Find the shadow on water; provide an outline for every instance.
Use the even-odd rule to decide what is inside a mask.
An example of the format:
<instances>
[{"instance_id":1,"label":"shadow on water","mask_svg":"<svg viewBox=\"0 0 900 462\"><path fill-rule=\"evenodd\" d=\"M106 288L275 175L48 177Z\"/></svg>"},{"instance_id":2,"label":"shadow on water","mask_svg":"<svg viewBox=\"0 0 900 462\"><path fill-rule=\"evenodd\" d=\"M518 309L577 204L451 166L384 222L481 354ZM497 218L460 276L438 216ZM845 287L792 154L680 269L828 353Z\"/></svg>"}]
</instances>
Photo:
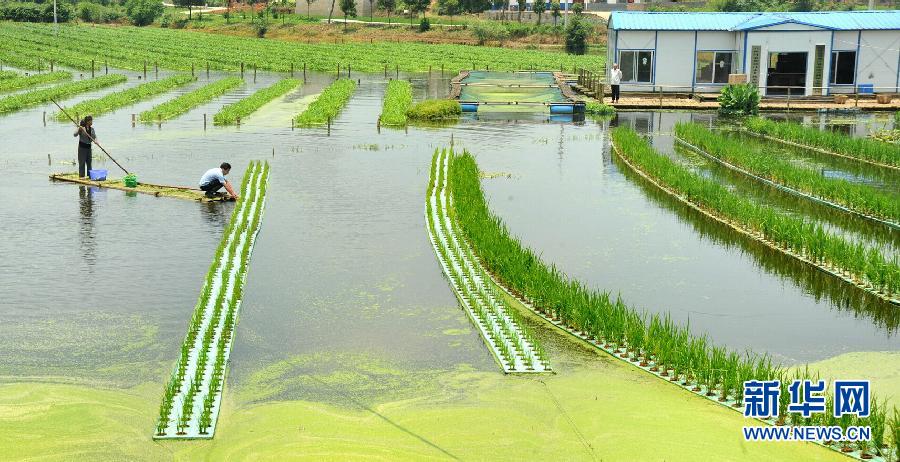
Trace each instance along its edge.
<instances>
[{"instance_id":1,"label":"shadow on water","mask_svg":"<svg viewBox=\"0 0 900 462\"><path fill-rule=\"evenodd\" d=\"M744 253L752 256L756 265L767 272L774 274L785 280L789 280L814 297L817 302L827 301L830 306L839 310L853 313L857 319L870 319L890 337L896 332L900 321L900 312L889 303L820 271L814 270L808 265L792 257L770 248L764 244L745 237L673 198L668 194L645 180L616 158L616 164L626 177L637 185L652 202L674 213L680 221L690 225L701 237L728 248L738 248Z\"/></svg>"}]
</instances>

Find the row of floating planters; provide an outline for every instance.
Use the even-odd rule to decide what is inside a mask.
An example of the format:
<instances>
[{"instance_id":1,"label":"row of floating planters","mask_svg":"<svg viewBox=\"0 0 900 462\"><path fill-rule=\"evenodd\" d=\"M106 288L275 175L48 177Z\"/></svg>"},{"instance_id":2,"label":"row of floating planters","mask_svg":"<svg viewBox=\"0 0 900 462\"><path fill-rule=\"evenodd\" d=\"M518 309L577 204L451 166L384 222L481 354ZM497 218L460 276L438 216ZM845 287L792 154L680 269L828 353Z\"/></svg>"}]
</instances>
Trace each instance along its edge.
<instances>
[{"instance_id":1,"label":"row of floating planters","mask_svg":"<svg viewBox=\"0 0 900 462\"><path fill-rule=\"evenodd\" d=\"M535 338L528 333L516 313L508 304L499 290L477 261L471 248L461 236L458 224L454 218L453 206L448 194L448 178L447 171L452 153L445 150L437 150L433 155L426 209L429 235L439 261L458 299L470 318L474 322L485 342L505 373L533 373L550 372L550 365L545 352Z\"/></svg>"},{"instance_id":2,"label":"row of floating planters","mask_svg":"<svg viewBox=\"0 0 900 462\"><path fill-rule=\"evenodd\" d=\"M744 121L744 128L750 133L783 143L878 166L894 169L900 169L900 145L870 139L853 137L829 131L824 131L790 122L778 122L756 117Z\"/></svg>"},{"instance_id":3,"label":"row of floating planters","mask_svg":"<svg viewBox=\"0 0 900 462\"><path fill-rule=\"evenodd\" d=\"M763 420L770 425L834 425L846 428L852 425L872 427L872 441L849 444L823 441L825 446L858 458L882 457L885 461L897 453L897 437L890 448L885 434L900 435L900 413L895 407L891 415L887 403L874 397L870 416L863 418L846 415L839 419L829 414L814 414L807 418L788 412L789 384L794 379L818 379L818 374L805 369L789 370L773 363L771 357L750 352L741 353L711 344L707 337L692 335L688 328L672 321L668 314L648 314L632 308L619 298L612 299L609 293L593 290L571 279L554 267L545 265L534 252L512 236L501 220L489 211L481 186L478 168L473 157L465 151L462 155L450 154L449 187L460 238L471 246L479 262L498 286L554 326L617 358L669 382L732 409L739 410L744 406L743 382L753 380L779 380L781 389L778 418Z\"/></svg>"},{"instance_id":4,"label":"row of floating planters","mask_svg":"<svg viewBox=\"0 0 900 462\"><path fill-rule=\"evenodd\" d=\"M735 194L716 182L698 176L656 152L648 142L631 129L620 127L612 130L613 147L619 158L639 174L678 199L708 216L779 251L783 252L894 304L900 304L900 259L896 256L889 258L876 249L866 249L862 243L854 243L840 236L828 232L821 225L783 213L769 206L761 205Z\"/></svg>"},{"instance_id":5,"label":"row of floating planters","mask_svg":"<svg viewBox=\"0 0 900 462\"><path fill-rule=\"evenodd\" d=\"M58 100L74 96L78 94L101 89L127 81L126 76L119 74L110 74L99 77L64 83L53 86L10 95L0 99L0 114L10 113L41 104L48 103L52 100Z\"/></svg>"},{"instance_id":6,"label":"row of floating planters","mask_svg":"<svg viewBox=\"0 0 900 462\"><path fill-rule=\"evenodd\" d=\"M818 170L797 166L767 151L761 146L749 146L740 140L714 132L696 123L678 123L675 127L676 140L686 145L695 151L720 163L729 168L773 185L787 191L895 228L900 228L900 195L878 190L868 185L853 182L838 178L824 178Z\"/></svg>"},{"instance_id":7,"label":"row of floating planters","mask_svg":"<svg viewBox=\"0 0 900 462\"><path fill-rule=\"evenodd\" d=\"M210 438L214 435L229 356L250 258L263 214L269 169L268 163L256 162L250 164L245 172L241 187L241 199L233 210L230 222L217 249L213 262L208 272L174 371L164 391L155 433L155 439Z\"/></svg>"}]
</instances>

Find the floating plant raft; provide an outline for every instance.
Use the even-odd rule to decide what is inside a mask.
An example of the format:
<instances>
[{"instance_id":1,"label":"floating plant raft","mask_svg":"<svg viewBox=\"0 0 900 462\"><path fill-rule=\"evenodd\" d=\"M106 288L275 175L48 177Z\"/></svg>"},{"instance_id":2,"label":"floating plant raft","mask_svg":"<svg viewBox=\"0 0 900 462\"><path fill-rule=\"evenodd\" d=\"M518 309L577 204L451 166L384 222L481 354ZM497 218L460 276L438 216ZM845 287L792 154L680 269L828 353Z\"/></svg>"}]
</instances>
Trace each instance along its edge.
<instances>
[{"instance_id":1,"label":"floating plant raft","mask_svg":"<svg viewBox=\"0 0 900 462\"><path fill-rule=\"evenodd\" d=\"M102 181L96 181L85 178L80 178L77 173L62 173L60 174L51 174L50 178L55 181L61 181L103 188L115 189L130 192L134 192L152 195L159 197L169 197L208 202L225 201L223 197L210 198L205 196L205 192L200 190L187 187L170 186L147 183L139 183L136 187L132 188L125 185L123 179L110 179Z\"/></svg>"},{"instance_id":2,"label":"floating plant raft","mask_svg":"<svg viewBox=\"0 0 900 462\"><path fill-rule=\"evenodd\" d=\"M226 374L226 369L242 297L242 291L254 242L259 229L264 206L269 167L267 163L252 162L244 174L240 200L233 210L229 225L224 234L207 275L176 365L165 389L154 435L154 439L185 439L212 438L215 432Z\"/></svg>"},{"instance_id":3,"label":"floating plant raft","mask_svg":"<svg viewBox=\"0 0 900 462\"><path fill-rule=\"evenodd\" d=\"M487 345L505 373L539 373L551 371L546 354L534 338L527 333L515 313L509 306L494 283L478 262L452 215L452 204L448 192L448 166L453 151L441 150L434 153L427 202L427 224L431 241L441 265L460 303L470 318L475 324Z\"/></svg>"}]
</instances>

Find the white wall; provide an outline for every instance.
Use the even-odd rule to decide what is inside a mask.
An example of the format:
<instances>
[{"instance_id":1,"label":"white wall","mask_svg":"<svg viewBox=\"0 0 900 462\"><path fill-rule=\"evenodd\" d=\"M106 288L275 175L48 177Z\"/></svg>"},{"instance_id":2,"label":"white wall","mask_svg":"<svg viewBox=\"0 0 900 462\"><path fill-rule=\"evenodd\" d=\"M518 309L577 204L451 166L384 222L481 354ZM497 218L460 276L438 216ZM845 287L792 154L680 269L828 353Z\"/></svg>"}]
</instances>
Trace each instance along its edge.
<instances>
[{"instance_id":1,"label":"white wall","mask_svg":"<svg viewBox=\"0 0 900 462\"><path fill-rule=\"evenodd\" d=\"M815 52L815 47L818 43L826 46L826 55L830 56L831 31L822 30L814 31L800 31L796 32L755 30L748 33L747 42L747 66L750 67L750 50L755 46L761 46L761 57L759 81L761 87L766 86L766 75L769 53L778 52L807 52L806 95L812 94L811 88L813 84ZM827 70L830 59L826 59L826 66L823 81L827 76ZM766 95L765 91L761 88L761 94Z\"/></svg>"},{"instance_id":2,"label":"white wall","mask_svg":"<svg viewBox=\"0 0 900 462\"><path fill-rule=\"evenodd\" d=\"M644 31L622 30L617 33L617 42L613 44L618 50L629 49L654 49L656 33L655 31Z\"/></svg>"},{"instance_id":3,"label":"white wall","mask_svg":"<svg viewBox=\"0 0 900 462\"><path fill-rule=\"evenodd\" d=\"M862 32L861 36L858 60L857 77L857 84L874 84L877 93L897 92L898 60L900 60L900 33L896 31L869 30Z\"/></svg>"},{"instance_id":4,"label":"white wall","mask_svg":"<svg viewBox=\"0 0 900 462\"><path fill-rule=\"evenodd\" d=\"M835 31L832 48L834 50L846 50L855 51L857 47L858 31Z\"/></svg>"},{"instance_id":5,"label":"white wall","mask_svg":"<svg viewBox=\"0 0 900 462\"><path fill-rule=\"evenodd\" d=\"M694 70L694 32L688 31L660 31L657 41L657 50L655 54L656 64L656 84L660 85L684 87L677 89L667 89L663 91L689 91L692 83Z\"/></svg>"},{"instance_id":6,"label":"white wall","mask_svg":"<svg viewBox=\"0 0 900 462\"><path fill-rule=\"evenodd\" d=\"M738 32L701 31L699 31L697 39L697 50L738 50L742 44L742 40L743 34Z\"/></svg>"}]
</instances>

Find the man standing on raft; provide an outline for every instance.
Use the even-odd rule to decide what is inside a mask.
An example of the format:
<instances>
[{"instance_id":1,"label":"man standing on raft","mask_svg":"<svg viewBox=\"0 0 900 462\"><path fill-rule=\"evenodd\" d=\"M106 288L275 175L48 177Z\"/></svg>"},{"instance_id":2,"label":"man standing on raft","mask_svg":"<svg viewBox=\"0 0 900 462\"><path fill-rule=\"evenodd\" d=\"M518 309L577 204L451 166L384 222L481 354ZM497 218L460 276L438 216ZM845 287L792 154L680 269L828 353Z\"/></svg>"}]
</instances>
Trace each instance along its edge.
<instances>
[{"instance_id":1,"label":"man standing on raft","mask_svg":"<svg viewBox=\"0 0 900 462\"><path fill-rule=\"evenodd\" d=\"M199 183L200 189L206 192L206 197L212 198L222 195L216 191L224 187L231 197L235 200L240 198L235 192L231 183L224 178L231 171L231 165L227 162L223 162L219 168L213 168L205 172Z\"/></svg>"}]
</instances>

